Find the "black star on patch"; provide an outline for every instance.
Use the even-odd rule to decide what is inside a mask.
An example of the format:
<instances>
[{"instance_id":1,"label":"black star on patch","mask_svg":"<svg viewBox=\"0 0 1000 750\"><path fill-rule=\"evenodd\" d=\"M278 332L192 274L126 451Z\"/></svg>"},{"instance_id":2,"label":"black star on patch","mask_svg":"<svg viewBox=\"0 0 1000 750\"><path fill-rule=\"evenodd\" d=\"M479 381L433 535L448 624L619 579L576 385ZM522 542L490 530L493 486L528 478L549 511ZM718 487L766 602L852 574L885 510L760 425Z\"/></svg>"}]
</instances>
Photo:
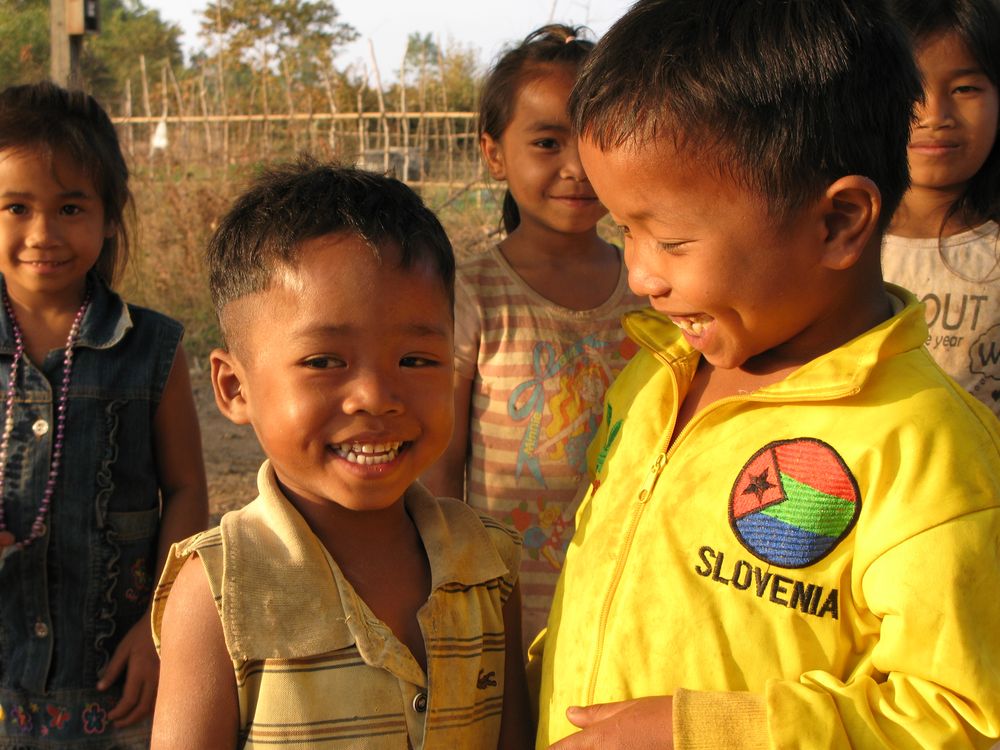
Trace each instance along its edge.
<instances>
[{"instance_id":1,"label":"black star on patch","mask_svg":"<svg viewBox=\"0 0 1000 750\"><path fill-rule=\"evenodd\" d=\"M762 500L765 493L770 489L776 486L768 481L768 469L766 469L758 475L752 475L752 481L747 485L742 494L755 494L759 500Z\"/></svg>"}]
</instances>

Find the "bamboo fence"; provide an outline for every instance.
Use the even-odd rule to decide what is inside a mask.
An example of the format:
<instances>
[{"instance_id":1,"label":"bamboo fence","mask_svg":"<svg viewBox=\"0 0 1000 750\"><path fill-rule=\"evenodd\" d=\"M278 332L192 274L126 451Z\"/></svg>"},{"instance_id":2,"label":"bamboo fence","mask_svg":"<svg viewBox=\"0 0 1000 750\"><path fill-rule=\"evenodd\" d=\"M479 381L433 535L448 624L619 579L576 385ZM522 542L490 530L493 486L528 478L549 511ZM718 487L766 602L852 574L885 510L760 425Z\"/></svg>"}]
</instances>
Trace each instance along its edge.
<instances>
[{"instance_id":1,"label":"bamboo fence","mask_svg":"<svg viewBox=\"0 0 1000 750\"><path fill-rule=\"evenodd\" d=\"M496 187L485 182L479 156L475 111L450 111L443 76L435 81L434 96L428 96L430 74L444 70L444 58L439 56L433 69L422 63L416 85L394 87L395 108L389 110L374 50L370 52L375 81L374 93L367 85L368 75L362 76L350 111L344 107L345 92L327 74L322 75L322 92L296 90L283 61L279 64L285 83L282 110L274 106L275 93L268 95L265 75L242 102L231 102L217 69L209 65L198 75L178 80L169 64L161 64L158 77L149 73L144 56L138 61L139 97L134 96L132 80L127 81L114 121L133 164L141 168L168 165L190 174L204 173L208 177L228 173L229 167L292 159L303 153L391 174L418 188L444 188L452 197L470 191L477 194ZM317 100L327 102L321 111L302 111L303 103L312 110ZM406 80L405 60L399 80ZM373 92L377 107L370 107Z\"/></svg>"}]
</instances>

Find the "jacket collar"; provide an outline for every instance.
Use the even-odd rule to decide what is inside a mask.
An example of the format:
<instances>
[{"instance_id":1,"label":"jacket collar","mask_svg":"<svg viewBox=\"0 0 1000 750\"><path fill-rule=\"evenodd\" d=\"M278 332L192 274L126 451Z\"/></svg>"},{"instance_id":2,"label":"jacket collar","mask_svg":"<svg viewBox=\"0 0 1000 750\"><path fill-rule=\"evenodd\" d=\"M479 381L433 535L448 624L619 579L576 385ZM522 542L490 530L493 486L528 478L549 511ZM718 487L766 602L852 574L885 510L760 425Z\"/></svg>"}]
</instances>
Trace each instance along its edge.
<instances>
[{"instance_id":1,"label":"jacket collar","mask_svg":"<svg viewBox=\"0 0 1000 750\"><path fill-rule=\"evenodd\" d=\"M911 292L891 284L884 284L894 313L891 318L831 351L803 365L783 379L753 393L753 398L761 400L799 398L821 399L842 397L859 391L879 361L903 352L920 348L925 342L927 335L924 307ZM633 340L677 372L678 378L689 382L693 376L701 355L683 338L679 328L666 317L649 308L625 314L624 329Z\"/></svg>"},{"instance_id":2,"label":"jacket collar","mask_svg":"<svg viewBox=\"0 0 1000 750\"><path fill-rule=\"evenodd\" d=\"M82 321L76 347L84 347L94 349L108 349L119 343L133 324L128 308L119 296L109 288L95 273L91 272L87 276L91 291L91 301ZM0 353L12 354L14 349L13 331L10 319L5 310L0 309Z\"/></svg>"}]
</instances>

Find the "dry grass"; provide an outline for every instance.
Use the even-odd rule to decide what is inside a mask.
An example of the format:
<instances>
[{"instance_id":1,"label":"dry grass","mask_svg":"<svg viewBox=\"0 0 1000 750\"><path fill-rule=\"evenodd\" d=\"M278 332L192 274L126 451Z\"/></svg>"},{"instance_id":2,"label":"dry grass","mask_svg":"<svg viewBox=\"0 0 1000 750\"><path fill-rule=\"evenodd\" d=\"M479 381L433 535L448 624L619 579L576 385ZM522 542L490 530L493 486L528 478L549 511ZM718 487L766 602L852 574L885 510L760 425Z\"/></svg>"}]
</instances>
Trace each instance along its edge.
<instances>
[{"instance_id":1,"label":"dry grass","mask_svg":"<svg viewBox=\"0 0 1000 750\"><path fill-rule=\"evenodd\" d=\"M129 301L161 311L181 321L186 327L185 345L196 368L219 341L219 332L209 295L202 253L219 220L259 168L259 164L235 168L229 174L188 171L176 164L162 163L153 167L142 166L134 170L132 186L137 208L138 223L131 261L121 284L122 295ZM438 214L457 252L463 252L481 245L495 235L499 212L494 195L439 189L422 196L432 210L441 207Z\"/></svg>"}]
</instances>

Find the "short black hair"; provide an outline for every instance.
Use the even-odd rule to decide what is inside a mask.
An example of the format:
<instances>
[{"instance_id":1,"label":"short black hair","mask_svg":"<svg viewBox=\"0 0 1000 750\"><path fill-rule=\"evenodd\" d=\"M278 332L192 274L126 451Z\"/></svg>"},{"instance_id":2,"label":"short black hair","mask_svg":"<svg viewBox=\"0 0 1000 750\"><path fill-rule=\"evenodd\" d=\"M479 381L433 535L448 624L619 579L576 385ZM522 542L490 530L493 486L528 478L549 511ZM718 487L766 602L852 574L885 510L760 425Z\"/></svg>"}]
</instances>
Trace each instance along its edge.
<instances>
[{"instance_id":1,"label":"short black hair","mask_svg":"<svg viewBox=\"0 0 1000 750\"><path fill-rule=\"evenodd\" d=\"M921 94L920 79L904 33L879 0L639 0L602 38L584 66L570 100L571 117L578 132L604 150L630 145L638 147L660 137L672 137L676 145L710 158L708 163L762 197L774 217L785 218L819 195L834 180L852 173L872 178L882 194L884 227L909 185L906 150L915 102Z\"/></svg>"},{"instance_id":2,"label":"short black hair","mask_svg":"<svg viewBox=\"0 0 1000 750\"><path fill-rule=\"evenodd\" d=\"M401 250L400 267L407 269L423 263L435 269L451 302L454 298L455 262L451 243L436 216L413 190L394 178L351 167L320 163L305 157L296 162L271 168L263 172L225 215L209 243L206 255L212 300L222 323L222 310L229 302L266 290L279 267L295 266L303 242L332 233L345 232L356 234L368 244L376 257L381 257L379 248L393 243Z\"/></svg>"},{"instance_id":3,"label":"short black hair","mask_svg":"<svg viewBox=\"0 0 1000 750\"><path fill-rule=\"evenodd\" d=\"M939 34L954 32L959 36L994 87L1000 88L1000 0L890 0L890 9L905 28L917 49ZM967 213L976 216L1000 220L1000 134L998 134L987 158L975 175L969 180L964 192L951 207L942 225L953 215Z\"/></svg>"}]
</instances>

